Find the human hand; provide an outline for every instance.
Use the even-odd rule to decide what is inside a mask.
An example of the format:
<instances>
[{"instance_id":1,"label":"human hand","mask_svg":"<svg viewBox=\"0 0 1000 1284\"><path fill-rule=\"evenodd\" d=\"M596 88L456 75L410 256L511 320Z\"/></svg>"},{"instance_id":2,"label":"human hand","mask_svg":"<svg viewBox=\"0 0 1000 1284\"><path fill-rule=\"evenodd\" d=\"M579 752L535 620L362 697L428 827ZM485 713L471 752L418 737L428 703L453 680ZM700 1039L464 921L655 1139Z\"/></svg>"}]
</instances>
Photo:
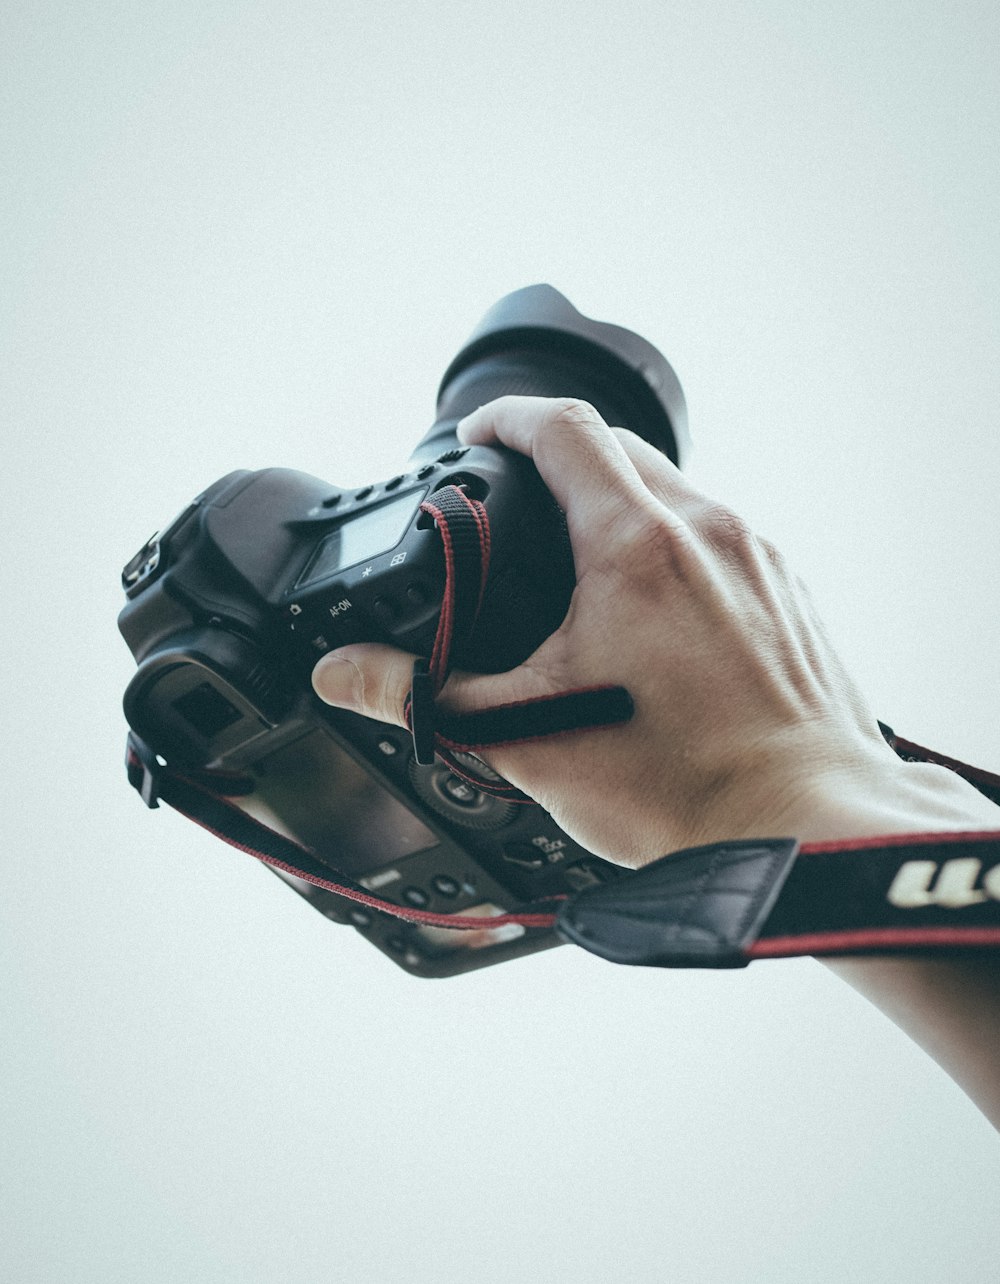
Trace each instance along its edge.
<instances>
[{"instance_id":1,"label":"human hand","mask_svg":"<svg viewBox=\"0 0 1000 1284\"><path fill-rule=\"evenodd\" d=\"M608 426L592 406L579 400L508 396L493 401L463 421L458 433L465 444L502 444L529 456L566 515L578 580L565 622L520 667L499 675L452 674L439 697L446 708L461 713L591 685L621 684L632 696L636 713L627 724L483 751L483 760L540 804L582 847L621 864L640 865L673 850L725 839L785 835L808 839L850 837L926 827L952 828L963 803L932 768L920 767L937 800L918 817L916 777L889 749L867 704L830 645L803 586L774 547L754 534L734 512L702 495L671 462L633 433ZM314 690L325 701L401 727L414 657L384 645L356 643L320 659L313 673Z\"/></svg>"}]
</instances>

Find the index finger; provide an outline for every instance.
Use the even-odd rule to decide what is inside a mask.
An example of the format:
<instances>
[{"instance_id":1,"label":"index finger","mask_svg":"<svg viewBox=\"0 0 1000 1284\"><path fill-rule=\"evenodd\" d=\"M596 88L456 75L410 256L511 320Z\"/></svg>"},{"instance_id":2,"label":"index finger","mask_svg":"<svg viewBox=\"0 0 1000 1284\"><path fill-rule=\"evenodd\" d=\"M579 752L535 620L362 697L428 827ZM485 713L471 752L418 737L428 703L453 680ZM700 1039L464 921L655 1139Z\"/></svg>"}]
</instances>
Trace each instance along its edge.
<instances>
[{"instance_id":1,"label":"index finger","mask_svg":"<svg viewBox=\"0 0 1000 1284\"><path fill-rule=\"evenodd\" d=\"M623 512L648 512L654 499L614 432L590 403L577 399L506 395L486 404L458 424L458 434L465 444L502 444L530 457L568 520L572 537L594 534L594 526L604 526L604 520L620 519Z\"/></svg>"}]
</instances>

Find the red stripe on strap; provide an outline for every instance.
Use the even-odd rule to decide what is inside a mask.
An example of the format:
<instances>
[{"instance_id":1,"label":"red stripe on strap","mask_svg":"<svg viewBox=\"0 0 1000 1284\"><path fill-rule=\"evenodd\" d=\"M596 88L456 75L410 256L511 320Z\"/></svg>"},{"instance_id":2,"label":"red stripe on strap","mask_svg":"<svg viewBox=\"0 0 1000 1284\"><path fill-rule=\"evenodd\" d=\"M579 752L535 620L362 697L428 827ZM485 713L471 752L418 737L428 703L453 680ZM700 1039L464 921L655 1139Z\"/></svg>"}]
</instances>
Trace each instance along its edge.
<instances>
[{"instance_id":1,"label":"red stripe on strap","mask_svg":"<svg viewBox=\"0 0 1000 1284\"><path fill-rule=\"evenodd\" d=\"M899 756L946 767L974 783L979 782L989 787L1000 788L1000 775L972 765L917 744L893 733L892 747Z\"/></svg>"},{"instance_id":2,"label":"red stripe on strap","mask_svg":"<svg viewBox=\"0 0 1000 1284\"><path fill-rule=\"evenodd\" d=\"M454 617L455 564L453 542L445 515L439 507L428 500L420 505L421 510L433 518L441 539L445 562L445 585L437 629L429 664L435 683L435 689L439 691L446 679L453 632Z\"/></svg>"},{"instance_id":3,"label":"red stripe on strap","mask_svg":"<svg viewBox=\"0 0 1000 1284\"><path fill-rule=\"evenodd\" d=\"M858 850L869 848L904 847L930 843L935 844L960 843L979 840L994 841L1000 840L1000 829L983 831L979 830L917 833L885 835L881 836L805 843L800 846L800 853L804 855L815 853Z\"/></svg>"},{"instance_id":4,"label":"red stripe on strap","mask_svg":"<svg viewBox=\"0 0 1000 1284\"><path fill-rule=\"evenodd\" d=\"M1000 946L1000 928L929 928L869 929L778 937L760 940L746 950L746 956L752 959L884 950L894 950L927 947L948 948Z\"/></svg>"},{"instance_id":5,"label":"red stripe on strap","mask_svg":"<svg viewBox=\"0 0 1000 1284\"><path fill-rule=\"evenodd\" d=\"M237 841L198 818L190 816L199 826L231 846L252 856L259 861L344 898L391 915L397 918L422 925L461 930L484 930L512 924L535 928L551 928L555 919L555 913L538 912L512 913L488 917L443 914L400 906L382 899L309 874L289 863L265 854ZM560 896L548 898L553 901L566 899Z\"/></svg>"}]
</instances>

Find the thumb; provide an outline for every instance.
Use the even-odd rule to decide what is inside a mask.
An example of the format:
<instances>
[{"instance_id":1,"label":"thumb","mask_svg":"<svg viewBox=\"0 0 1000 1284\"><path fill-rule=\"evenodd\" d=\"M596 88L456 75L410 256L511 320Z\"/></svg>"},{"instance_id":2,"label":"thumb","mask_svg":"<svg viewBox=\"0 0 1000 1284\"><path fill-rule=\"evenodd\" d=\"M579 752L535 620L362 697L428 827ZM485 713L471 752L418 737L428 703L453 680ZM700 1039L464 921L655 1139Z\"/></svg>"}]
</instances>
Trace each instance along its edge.
<instances>
[{"instance_id":1,"label":"thumb","mask_svg":"<svg viewBox=\"0 0 1000 1284\"><path fill-rule=\"evenodd\" d=\"M312 674L313 689L325 703L350 710L372 719L405 727L403 708L412 683L413 666L416 656L386 645L373 643L346 646L323 656L314 667Z\"/></svg>"},{"instance_id":2,"label":"thumb","mask_svg":"<svg viewBox=\"0 0 1000 1284\"><path fill-rule=\"evenodd\" d=\"M370 718L405 728L403 709L412 684L413 666L417 656L383 644L367 643L345 646L322 657L312 671L312 684L316 693L325 703L350 710ZM526 667L495 675L456 673L450 675L443 694L453 712L466 712L551 693L550 685L539 675Z\"/></svg>"}]
</instances>

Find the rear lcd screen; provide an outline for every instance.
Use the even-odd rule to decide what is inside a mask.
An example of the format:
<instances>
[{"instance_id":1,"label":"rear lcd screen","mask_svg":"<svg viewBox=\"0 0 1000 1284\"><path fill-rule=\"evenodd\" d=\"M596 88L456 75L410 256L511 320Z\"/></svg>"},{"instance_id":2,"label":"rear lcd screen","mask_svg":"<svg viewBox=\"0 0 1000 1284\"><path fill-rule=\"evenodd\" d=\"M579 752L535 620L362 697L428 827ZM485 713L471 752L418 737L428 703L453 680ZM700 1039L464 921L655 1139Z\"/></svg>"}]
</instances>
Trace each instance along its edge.
<instances>
[{"instance_id":1,"label":"rear lcd screen","mask_svg":"<svg viewBox=\"0 0 1000 1284\"><path fill-rule=\"evenodd\" d=\"M253 772L257 785L254 793L240 802L242 807L264 823L277 828L356 880L414 853L438 846L436 835L323 731L315 730L258 763Z\"/></svg>"}]
</instances>

